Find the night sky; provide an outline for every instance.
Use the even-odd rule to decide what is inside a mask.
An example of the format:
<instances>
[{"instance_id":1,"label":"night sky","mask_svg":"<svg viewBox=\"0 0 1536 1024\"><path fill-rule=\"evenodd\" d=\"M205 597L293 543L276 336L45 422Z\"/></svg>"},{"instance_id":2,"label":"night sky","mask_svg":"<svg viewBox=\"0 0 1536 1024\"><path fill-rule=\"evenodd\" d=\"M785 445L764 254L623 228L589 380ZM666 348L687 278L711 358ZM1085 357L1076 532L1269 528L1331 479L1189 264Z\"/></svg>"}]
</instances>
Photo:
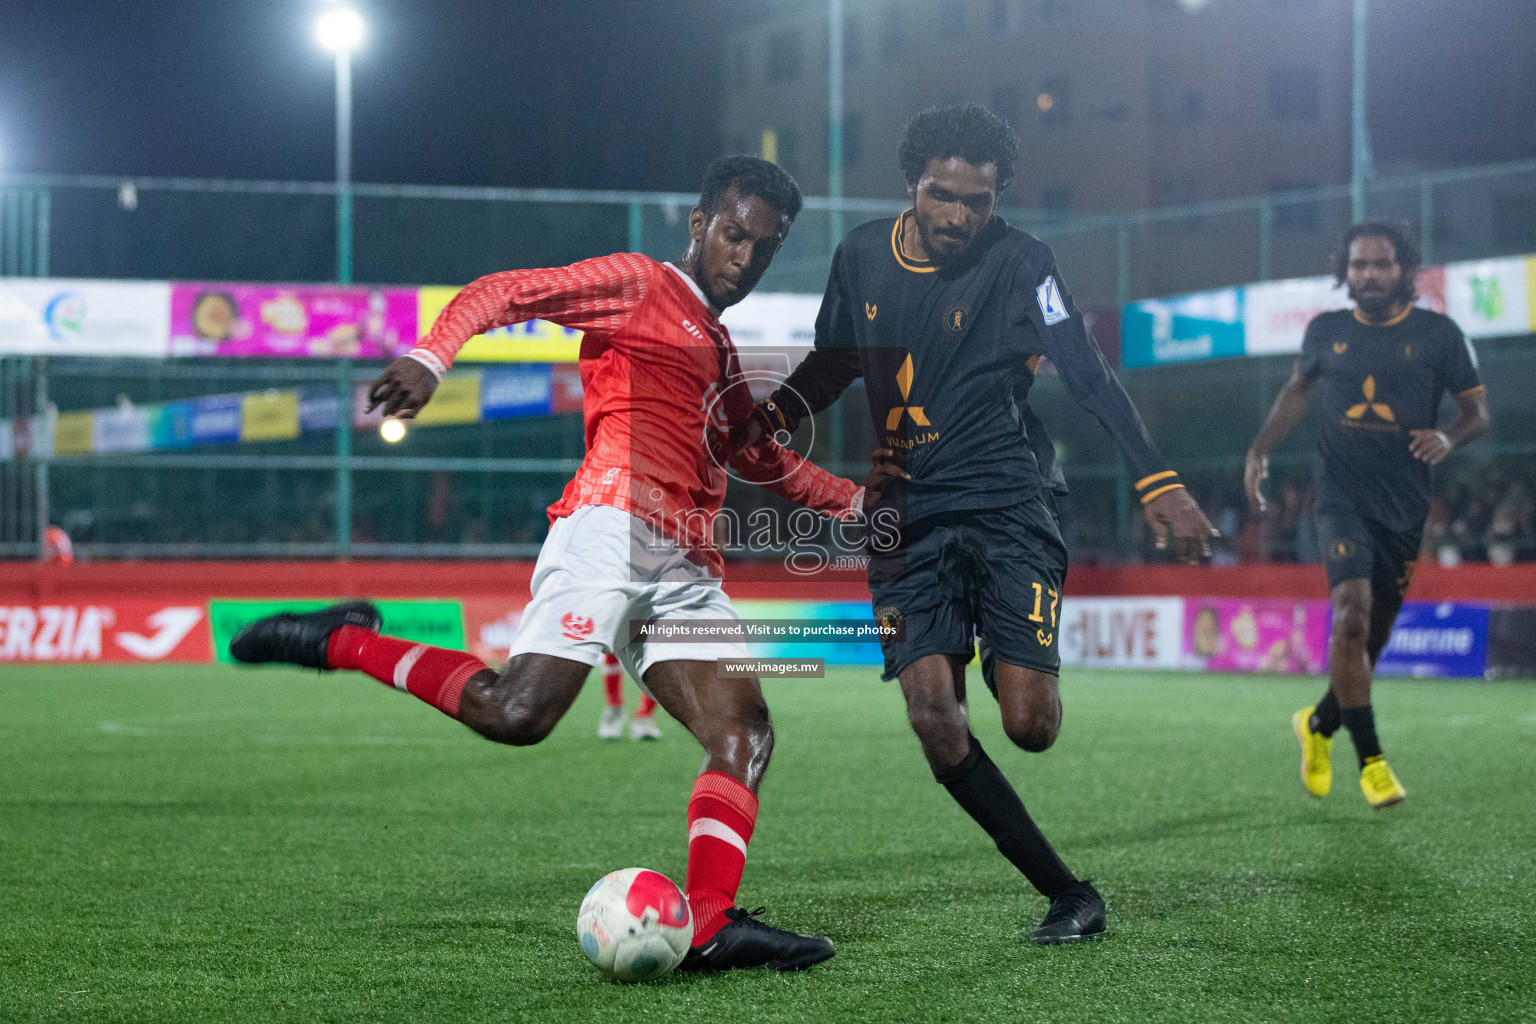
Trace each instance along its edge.
<instances>
[{"instance_id":1,"label":"night sky","mask_svg":"<svg viewBox=\"0 0 1536 1024\"><path fill-rule=\"evenodd\" d=\"M355 179L369 181L691 190L716 148L716 113L722 80L719 38L741 6L719 0L663 0L603 4L366 0L372 35L356 63ZM332 73L328 57L313 42L311 0L0 0L0 168L11 170L325 180L332 175ZM1536 23L1530 0L1373 0L1371 121L1379 169L1460 165L1536 155Z\"/></svg>"}]
</instances>

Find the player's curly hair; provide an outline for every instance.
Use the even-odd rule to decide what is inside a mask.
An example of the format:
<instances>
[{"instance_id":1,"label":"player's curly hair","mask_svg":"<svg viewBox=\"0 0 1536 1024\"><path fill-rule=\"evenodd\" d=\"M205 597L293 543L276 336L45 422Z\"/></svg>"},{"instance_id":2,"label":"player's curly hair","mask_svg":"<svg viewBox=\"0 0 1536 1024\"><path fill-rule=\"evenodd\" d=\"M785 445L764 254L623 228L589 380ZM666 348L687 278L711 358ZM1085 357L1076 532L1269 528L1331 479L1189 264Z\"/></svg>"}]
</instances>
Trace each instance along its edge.
<instances>
[{"instance_id":1,"label":"player's curly hair","mask_svg":"<svg viewBox=\"0 0 1536 1024\"><path fill-rule=\"evenodd\" d=\"M706 217L712 217L719 209L728 194L760 197L792 221L797 217L803 206L803 195L793 177L773 163L753 156L735 155L720 158L712 162L707 169L698 205Z\"/></svg>"},{"instance_id":2,"label":"player's curly hair","mask_svg":"<svg viewBox=\"0 0 1536 1024\"><path fill-rule=\"evenodd\" d=\"M1403 222L1378 221L1355 223L1344 233L1339 250L1334 257L1334 274L1337 284L1344 285L1347 277L1350 247L1355 240L1363 237L1384 238L1392 244L1402 275L1398 285L1390 298L1395 302L1413 302L1417 299L1416 279L1422 264L1422 253L1414 239L1411 229Z\"/></svg>"},{"instance_id":3,"label":"player's curly hair","mask_svg":"<svg viewBox=\"0 0 1536 1024\"><path fill-rule=\"evenodd\" d=\"M997 171L997 192L1002 193L1012 181L1018 153L1018 141L1014 131L1002 120L980 104L962 103L952 105L931 107L916 115L906 126L899 149L899 164L909 188L914 190L930 160L958 157L974 165L995 164Z\"/></svg>"}]
</instances>

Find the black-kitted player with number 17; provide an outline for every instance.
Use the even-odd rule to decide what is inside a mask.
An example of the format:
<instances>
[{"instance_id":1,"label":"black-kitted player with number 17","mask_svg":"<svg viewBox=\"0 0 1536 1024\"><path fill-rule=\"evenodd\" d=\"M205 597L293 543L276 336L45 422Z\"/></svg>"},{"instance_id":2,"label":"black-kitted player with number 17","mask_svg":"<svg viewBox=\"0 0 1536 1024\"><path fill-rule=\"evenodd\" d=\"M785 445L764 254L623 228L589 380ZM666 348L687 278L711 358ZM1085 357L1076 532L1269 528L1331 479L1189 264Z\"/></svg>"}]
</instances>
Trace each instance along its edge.
<instances>
[{"instance_id":1,"label":"black-kitted player with number 17","mask_svg":"<svg viewBox=\"0 0 1536 1024\"><path fill-rule=\"evenodd\" d=\"M1029 816L1016 792L969 731L963 670L980 635L983 678L1000 703L1005 730L1014 744L1033 752L1051 747L1060 728L1058 625L1067 561L1051 490L1060 479L1051 444L1027 402L1039 357L1048 356L1079 403L1103 423L1131 467L1135 488L1162 547L1169 528L1186 558L1206 553L1215 531L1153 444L1132 404L1088 332L1046 245L993 215L999 191L1009 183L1018 148L1011 129L981 106L961 105L926 110L909 123L899 157L914 205L898 218L859 226L839 246L817 322L815 348L742 431L736 443L746 443L763 430L793 430L802 419L829 406L852 381L863 376L882 453L906 470L865 507L879 518L894 513L901 541L890 550L871 550L869 584L877 621L905 624L904 638L884 645L885 679L899 677L911 722L935 776L1052 905L1030 940L1054 944L1094 937L1105 929L1105 905L1094 887L1068 870Z\"/></svg>"}]
</instances>

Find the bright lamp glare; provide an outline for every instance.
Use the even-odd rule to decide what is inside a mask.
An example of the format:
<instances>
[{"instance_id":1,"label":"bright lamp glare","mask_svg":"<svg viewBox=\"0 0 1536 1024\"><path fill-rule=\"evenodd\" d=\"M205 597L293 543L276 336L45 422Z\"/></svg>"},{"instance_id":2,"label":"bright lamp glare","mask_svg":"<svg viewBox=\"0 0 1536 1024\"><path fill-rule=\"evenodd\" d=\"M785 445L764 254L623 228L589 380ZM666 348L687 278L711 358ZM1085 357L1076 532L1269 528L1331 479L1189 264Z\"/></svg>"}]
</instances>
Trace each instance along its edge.
<instances>
[{"instance_id":1,"label":"bright lamp glare","mask_svg":"<svg viewBox=\"0 0 1536 1024\"><path fill-rule=\"evenodd\" d=\"M323 48L335 52L349 52L356 49L362 42L365 31L365 24L359 12L349 7L336 7L327 10L317 19L316 28L317 38Z\"/></svg>"},{"instance_id":2,"label":"bright lamp glare","mask_svg":"<svg viewBox=\"0 0 1536 1024\"><path fill-rule=\"evenodd\" d=\"M384 441L391 444L397 443L405 437L407 429L404 423L398 419L388 418L381 423L380 434Z\"/></svg>"}]
</instances>

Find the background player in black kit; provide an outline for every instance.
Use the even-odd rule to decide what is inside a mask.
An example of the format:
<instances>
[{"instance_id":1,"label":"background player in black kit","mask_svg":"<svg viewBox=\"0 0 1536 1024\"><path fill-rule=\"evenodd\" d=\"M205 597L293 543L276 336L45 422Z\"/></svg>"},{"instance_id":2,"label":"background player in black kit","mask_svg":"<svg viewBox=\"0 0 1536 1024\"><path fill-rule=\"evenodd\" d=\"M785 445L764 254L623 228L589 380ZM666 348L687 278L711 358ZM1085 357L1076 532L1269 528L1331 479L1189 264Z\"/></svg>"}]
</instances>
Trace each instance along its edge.
<instances>
[{"instance_id":1,"label":"background player in black kit","mask_svg":"<svg viewBox=\"0 0 1536 1024\"><path fill-rule=\"evenodd\" d=\"M1382 808L1404 800L1405 790L1385 761L1376 734L1370 692L1373 669L1389 637L1415 565L1428 509L1430 470L1455 447L1481 436L1489 424L1487 402L1471 346L1450 317L1413 306L1420 255L1406 230L1390 223L1363 223L1348 229L1336 267L1336 278L1347 287L1356 309L1320 313L1306 328L1301 355L1247 455L1244 481L1251 502L1262 511L1269 452L1303 417L1315 386L1321 383L1324 403L1317 482L1319 532L1331 594L1330 687L1316 706L1297 711L1292 723L1302 747L1302 780L1313 796L1324 797L1331 787L1331 737L1343 723L1349 730L1360 761L1362 790L1373 807ZM1436 428L1441 399L1447 391L1455 396L1461 414L1448 430Z\"/></svg>"},{"instance_id":2,"label":"background player in black kit","mask_svg":"<svg viewBox=\"0 0 1536 1024\"><path fill-rule=\"evenodd\" d=\"M969 104L926 110L909 124L900 147L900 162L914 205L899 217L857 227L839 246L817 322L815 348L774 395L760 404L756 430L793 430L802 419L829 406L854 379L863 376L881 452L905 470L866 498L866 511L896 519L900 541L884 551L872 544L869 582L876 619L905 626L904 639L884 645L885 678L899 677L912 725L935 776L1052 905L1031 939L1039 944L1075 941L1104 931L1105 907L1096 889L1070 872L1035 825L1012 787L969 732L963 673L979 633L983 644L983 677L998 699L1007 736L1028 751L1045 751L1060 728L1057 633L1067 561L1051 491L1060 478L1051 443L1027 403L1038 359L1048 355L1077 400L1096 415L1124 454L1160 548L1170 527L1182 552L1197 559L1215 532L1149 438L1136 411L1085 326L1045 244L992 215L998 194L1010 181L1018 146L1010 128L984 108Z\"/></svg>"}]
</instances>

